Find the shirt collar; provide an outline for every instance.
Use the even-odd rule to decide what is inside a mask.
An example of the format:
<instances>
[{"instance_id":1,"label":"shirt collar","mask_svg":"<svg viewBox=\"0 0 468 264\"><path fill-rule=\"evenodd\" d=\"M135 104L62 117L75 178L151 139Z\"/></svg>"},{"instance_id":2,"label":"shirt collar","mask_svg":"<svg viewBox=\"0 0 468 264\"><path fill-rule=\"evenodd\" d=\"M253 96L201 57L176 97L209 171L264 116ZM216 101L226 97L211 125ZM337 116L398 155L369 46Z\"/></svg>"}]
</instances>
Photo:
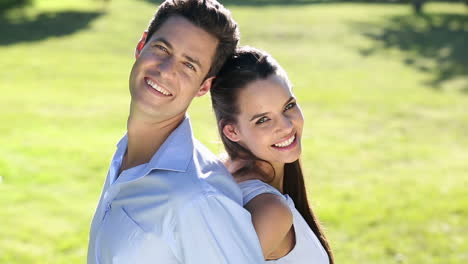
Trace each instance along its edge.
<instances>
[{"instance_id":1,"label":"shirt collar","mask_svg":"<svg viewBox=\"0 0 468 264\"><path fill-rule=\"evenodd\" d=\"M186 171L193 155L193 136L192 129L189 117L186 116L180 125L171 133L151 159L143 168L143 174L146 175L154 169L184 172ZM118 152L122 152L122 157L126 150L128 145L128 136L127 134L117 143Z\"/></svg>"}]
</instances>

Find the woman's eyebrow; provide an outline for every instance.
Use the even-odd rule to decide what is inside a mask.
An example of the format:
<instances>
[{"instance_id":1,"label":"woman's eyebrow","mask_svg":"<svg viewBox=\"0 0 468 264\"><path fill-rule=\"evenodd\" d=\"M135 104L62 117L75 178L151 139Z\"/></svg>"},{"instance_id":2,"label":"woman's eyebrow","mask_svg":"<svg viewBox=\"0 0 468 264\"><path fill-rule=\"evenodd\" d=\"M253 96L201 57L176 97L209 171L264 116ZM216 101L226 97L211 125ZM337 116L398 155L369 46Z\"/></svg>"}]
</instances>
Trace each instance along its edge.
<instances>
[{"instance_id":1,"label":"woman's eyebrow","mask_svg":"<svg viewBox=\"0 0 468 264\"><path fill-rule=\"evenodd\" d=\"M251 121L255 119L264 115L268 114L268 112L264 112L264 113L257 114L253 116L250 120Z\"/></svg>"},{"instance_id":2,"label":"woman's eyebrow","mask_svg":"<svg viewBox=\"0 0 468 264\"><path fill-rule=\"evenodd\" d=\"M284 105L286 105L291 102L291 101L295 99L292 95L286 102Z\"/></svg>"}]
</instances>

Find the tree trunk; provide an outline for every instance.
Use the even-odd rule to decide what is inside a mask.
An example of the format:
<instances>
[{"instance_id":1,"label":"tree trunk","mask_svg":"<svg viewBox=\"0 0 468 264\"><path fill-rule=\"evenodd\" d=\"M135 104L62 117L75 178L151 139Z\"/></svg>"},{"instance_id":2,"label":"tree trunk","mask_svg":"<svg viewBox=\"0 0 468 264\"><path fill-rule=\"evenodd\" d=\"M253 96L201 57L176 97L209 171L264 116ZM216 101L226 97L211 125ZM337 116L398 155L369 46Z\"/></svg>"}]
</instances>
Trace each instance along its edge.
<instances>
[{"instance_id":1,"label":"tree trunk","mask_svg":"<svg viewBox=\"0 0 468 264\"><path fill-rule=\"evenodd\" d=\"M412 0L413 9L416 14L421 14L422 12L423 6L425 2L425 0ZM468 0L464 0L467 1L468 1Z\"/></svg>"}]
</instances>

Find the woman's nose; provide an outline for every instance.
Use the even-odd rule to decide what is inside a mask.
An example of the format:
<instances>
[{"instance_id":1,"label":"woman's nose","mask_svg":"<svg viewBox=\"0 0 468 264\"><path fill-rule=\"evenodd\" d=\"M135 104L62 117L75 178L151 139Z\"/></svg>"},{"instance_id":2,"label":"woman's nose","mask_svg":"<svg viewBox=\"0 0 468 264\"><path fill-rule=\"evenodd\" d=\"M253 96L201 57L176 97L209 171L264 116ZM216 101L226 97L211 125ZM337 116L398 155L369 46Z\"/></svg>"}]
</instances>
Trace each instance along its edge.
<instances>
[{"instance_id":1,"label":"woman's nose","mask_svg":"<svg viewBox=\"0 0 468 264\"><path fill-rule=\"evenodd\" d=\"M291 133L293 127L293 123L291 119L287 116L282 116L277 123L277 132L286 135L290 133Z\"/></svg>"}]
</instances>

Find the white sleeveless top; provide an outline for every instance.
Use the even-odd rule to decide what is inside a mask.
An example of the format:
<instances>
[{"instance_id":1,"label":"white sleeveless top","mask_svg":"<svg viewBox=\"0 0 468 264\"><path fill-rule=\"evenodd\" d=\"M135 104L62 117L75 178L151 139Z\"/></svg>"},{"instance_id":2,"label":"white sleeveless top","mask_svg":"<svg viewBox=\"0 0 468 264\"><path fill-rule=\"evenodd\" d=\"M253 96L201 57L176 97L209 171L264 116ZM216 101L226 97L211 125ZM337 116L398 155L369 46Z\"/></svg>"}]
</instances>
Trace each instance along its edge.
<instances>
[{"instance_id":1,"label":"white sleeveless top","mask_svg":"<svg viewBox=\"0 0 468 264\"><path fill-rule=\"evenodd\" d=\"M244 205L258 195L264 193L270 193L278 195L285 199L293 215L293 224L295 233L296 243L293 249L285 256L276 260L265 261L265 263L290 264L329 264L329 261L327 253L316 236L296 208L292 199L287 194L283 195L275 188L259 180L256 179L252 180L248 180L238 183L243 193L243 201Z\"/></svg>"}]
</instances>

